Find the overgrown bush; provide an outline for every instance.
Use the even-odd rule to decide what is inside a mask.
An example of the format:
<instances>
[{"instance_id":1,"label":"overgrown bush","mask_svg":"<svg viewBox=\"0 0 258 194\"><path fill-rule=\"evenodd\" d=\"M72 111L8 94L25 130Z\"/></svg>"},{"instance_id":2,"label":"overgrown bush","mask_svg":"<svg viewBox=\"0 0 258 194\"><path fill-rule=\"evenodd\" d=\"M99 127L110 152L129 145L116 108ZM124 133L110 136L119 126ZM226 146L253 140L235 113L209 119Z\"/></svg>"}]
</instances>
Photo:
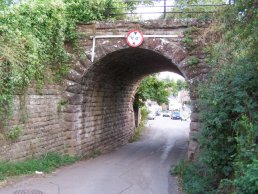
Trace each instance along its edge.
<instances>
[{"instance_id":1,"label":"overgrown bush","mask_svg":"<svg viewBox=\"0 0 258 194\"><path fill-rule=\"evenodd\" d=\"M180 161L180 163L173 169L171 169L171 173L174 175L178 175L181 179L180 181L185 191L189 194L205 194L203 193L215 194L214 186L216 185L216 181L214 171L201 163L197 162L196 163L192 163L185 161Z\"/></svg>"},{"instance_id":2,"label":"overgrown bush","mask_svg":"<svg viewBox=\"0 0 258 194\"><path fill-rule=\"evenodd\" d=\"M125 13L127 8L127 4L124 1L120 0L114 0L116 1L110 0L64 0L64 1L66 5L66 12L69 18L73 18L76 22L88 22L94 20L102 20L110 18L117 18L121 19L124 17L123 13Z\"/></svg>"},{"instance_id":3,"label":"overgrown bush","mask_svg":"<svg viewBox=\"0 0 258 194\"><path fill-rule=\"evenodd\" d=\"M75 30L77 22L88 22L94 20L98 20L110 18L115 16L107 15L106 10L106 5L113 7L126 7L123 1L101 0L29 0L18 4L17 1L7 0L9 1L1 1L0 8L0 114L1 118L6 117L6 112L11 112L13 94L24 94L28 85L35 82L39 88L47 81L60 81L68 71L70 61L75 57L65 51L65 42L74 43L77 36Z\"/></svg>"},{"instance_id":4,"label":"overgrown bush","mask_svg":"<svg viewBox=\"0 0 258 194\"><path fill-rule=\"evenodd\" d=\"M221 39L218 43L211 45L211 53L209 63L213 69L206 83L200 84L199 94L200 98L199 103L201 114L202 129L198 138L201 153L197 161L188 164L177 173L182 176L183 186L187 193L216 193L253 194L258 192L258 166L257 162L258 150L257 142L258 136L258 95L257 91L258 81L257 50L257 32L258 28L257 13L257 3L252 0L238 0L235 6L229 7L219 15L219 19L215 25L220 29Z\"/></svg>"}]
</instances>

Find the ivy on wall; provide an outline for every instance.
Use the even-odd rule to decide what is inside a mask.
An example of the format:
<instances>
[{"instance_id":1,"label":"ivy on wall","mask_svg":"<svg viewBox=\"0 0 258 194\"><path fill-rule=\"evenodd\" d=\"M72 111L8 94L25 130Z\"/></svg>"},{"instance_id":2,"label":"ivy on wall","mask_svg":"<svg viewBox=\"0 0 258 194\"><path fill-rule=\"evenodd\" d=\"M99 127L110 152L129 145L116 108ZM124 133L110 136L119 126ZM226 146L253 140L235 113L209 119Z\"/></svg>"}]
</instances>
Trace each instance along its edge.
<instances>
[{"instance_id":1,"label":"ivy on wall","mask_svg":"<svg viewBox=\"0 0 258 194\"><path fill-rule=\"evenodd\" d=\"M12 101L12 94L23 94L28 86L33 82L40 88L46 81L56 81L61 80L64 75L68 72L69 67L69 63L73 57L72 55L67 53L65 49L65 42L73 43L76 39L76 32L75 30L77 22L88 22L94 20L99 20L113 18L106 13L106 5L116 7L121 6L120 12L127 7L122 0L115 1L115 3L111 0L30 0L17 4L11 1L1 1L0 8L0 117L3 118L7 116L7 112L11 113Z\"/></svg>"}]
</instances>

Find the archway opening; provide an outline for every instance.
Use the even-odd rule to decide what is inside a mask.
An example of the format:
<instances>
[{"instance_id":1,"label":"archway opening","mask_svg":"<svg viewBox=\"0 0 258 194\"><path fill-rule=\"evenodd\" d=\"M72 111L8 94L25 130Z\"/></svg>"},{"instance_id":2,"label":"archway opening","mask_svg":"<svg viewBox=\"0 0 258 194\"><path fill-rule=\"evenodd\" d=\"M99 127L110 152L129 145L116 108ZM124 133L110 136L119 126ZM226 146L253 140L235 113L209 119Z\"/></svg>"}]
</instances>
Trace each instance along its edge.
<instances>
[{"instance_id":1,"label":"archway opening","mask_svg":"<svg viewBox=\"0 0 258 194\"><path fill-rule=\"evenodd\" d=\"M120 145L127 143L129 138L132 136L135 125L135 118L133 106L135 94L140 81L145 77L152 74L164 71L176 73L182 76L184 75L177 66L178 65L172 63L172 60L155 51L141 48L126 48L108 54L90 66L89 68L81 80L81 89L77 96L81 99L80 102L76 118L76 150L77 154L82 154L97 149L103 151L110 150Z\"/></svg>"}]
</instances>

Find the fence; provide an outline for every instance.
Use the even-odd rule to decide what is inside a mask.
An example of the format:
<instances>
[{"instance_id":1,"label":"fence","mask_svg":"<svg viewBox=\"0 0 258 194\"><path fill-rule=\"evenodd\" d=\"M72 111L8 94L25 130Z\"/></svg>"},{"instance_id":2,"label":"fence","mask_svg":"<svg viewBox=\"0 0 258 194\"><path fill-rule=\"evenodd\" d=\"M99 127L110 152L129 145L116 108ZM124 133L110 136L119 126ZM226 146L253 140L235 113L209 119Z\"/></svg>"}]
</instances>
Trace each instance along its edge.
<instances>
[{"instance_id":1,"label":"fence","mask_svg":"<svg viewBox=\"0 0 258 194\"><path fill-rule=\"evenodd\" d=\"M181 17L179 18L186 17L197 17L201 15L210 15L218 11L220 7L224 7L235 3L235 0L228 0L228 2L223 4L204 4L200 5L194 4L181 5L179 6L174 4L174 0L158 0L154 1L148 0L123 0L123 6L119 5L122 1L110 0L115 4L119 6L114 7L107 4L106 11L106 16L114 16L125 15L130 18L131 17L152 17L153 14L160 18L174 18Z\"/></svg>"}]
</instances>

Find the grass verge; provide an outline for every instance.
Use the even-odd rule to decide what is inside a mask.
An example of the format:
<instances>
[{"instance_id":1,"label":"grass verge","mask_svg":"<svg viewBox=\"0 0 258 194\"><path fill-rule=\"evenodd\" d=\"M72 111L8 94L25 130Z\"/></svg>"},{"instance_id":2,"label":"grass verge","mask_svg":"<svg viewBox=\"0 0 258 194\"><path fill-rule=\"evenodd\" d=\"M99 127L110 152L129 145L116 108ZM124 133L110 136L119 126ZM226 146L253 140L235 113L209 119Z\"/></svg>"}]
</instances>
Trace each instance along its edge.
<instances>
[{"instance_id":1,"label":"grass verge","mask_svg":"<svg viewBox=\"0 0 258 194\"><path fill-rule=\"evenodd\" d=\"M146 122L141 121L138 127L134 129L134 131L133 135L129 140L128 142L130 143L140 140L143 129L144 131L145 124Z\"/></svg>"},{"instance_id":2,"label":"grass verge","mask_svg":"<svg viewBox=\"0 0 258 194\"><path fill-rule=\"evenodd\" d=\"M146 107L142 107L141 110L141 119L140 123L138 127L134 129L134 132L132 136L129 140L128 142L130 143L140 140L141 136L142 133L145 127L146 121L147 123L148 111Z\"/></svg>"},{"instance_id":3,"label":"grass verge","mask_svg":"<svg viewBox=\"0 0 258 194\"><path fill-rule=\"evenodd\" d=\"M24 161L18 162L0 162L0 180L4 180L8 177L27 174L32 174L36 171L47 173L59 167L66 165L71 164L79 160L79 158L77 157L73 157L66 155L60 155L56 153L51 152L37 159L29 159Z\"/></svg>"}]
</instances>

